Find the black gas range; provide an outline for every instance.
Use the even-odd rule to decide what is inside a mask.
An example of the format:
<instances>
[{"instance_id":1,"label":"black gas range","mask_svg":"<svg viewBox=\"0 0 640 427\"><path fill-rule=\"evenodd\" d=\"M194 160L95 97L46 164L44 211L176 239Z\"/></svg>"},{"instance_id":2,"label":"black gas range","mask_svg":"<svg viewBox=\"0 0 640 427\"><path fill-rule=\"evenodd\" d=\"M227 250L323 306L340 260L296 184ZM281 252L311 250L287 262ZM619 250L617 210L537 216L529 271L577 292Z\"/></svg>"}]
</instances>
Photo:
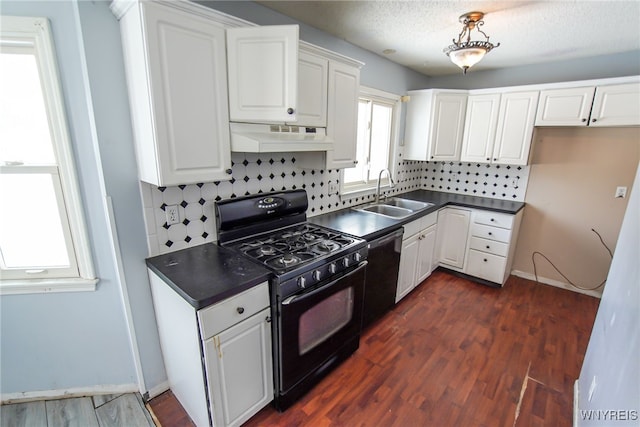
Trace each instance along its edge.
<instances>
[{"instance_id":1,"label":"black gas range","mask_svg":"<svg viewBox=\"0 0 640 427\"><path fill-rule=\"evenodd\" d=\"M272 271L270 286L273 324L272 333L274 353L274 404L280 410L284 410L310 389L332 368L338 365L358 348L361 326L367 251L367 241L354 236L307 223L306 216L308 202L305 190L293 190L225 200L216 203L216 210L219 244L240 254Z\"/></svg>"}]
</instances>

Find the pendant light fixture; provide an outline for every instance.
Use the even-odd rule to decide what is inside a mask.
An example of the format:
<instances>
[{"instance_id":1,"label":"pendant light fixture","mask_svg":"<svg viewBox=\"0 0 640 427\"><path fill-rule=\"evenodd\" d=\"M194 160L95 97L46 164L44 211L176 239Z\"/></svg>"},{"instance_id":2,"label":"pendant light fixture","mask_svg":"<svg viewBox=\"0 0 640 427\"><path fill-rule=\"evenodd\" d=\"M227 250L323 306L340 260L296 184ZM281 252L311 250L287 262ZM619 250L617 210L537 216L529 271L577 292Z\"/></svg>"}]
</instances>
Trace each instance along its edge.
<instances>
[{"instance_id":1,"label":"pendant light fixture","mask_svg":"<svg viewBox=\"0 0 640 427\"><path fill-rule=\"evenodd\" d=\"M491 51L494 47L498 47L500 43L495 45L489 42L489 37L480 28L484 23L483 18L484 12L470 12L460 16L459 21L464 25L462 31L459 35L457 41L453 38L453 43L443 50L451 60L451 61L462 69L465 75L467 70L481 60L487 52ZM484 37L484 40L471 40L473 29Z\"/></svg>"}]
</instances>

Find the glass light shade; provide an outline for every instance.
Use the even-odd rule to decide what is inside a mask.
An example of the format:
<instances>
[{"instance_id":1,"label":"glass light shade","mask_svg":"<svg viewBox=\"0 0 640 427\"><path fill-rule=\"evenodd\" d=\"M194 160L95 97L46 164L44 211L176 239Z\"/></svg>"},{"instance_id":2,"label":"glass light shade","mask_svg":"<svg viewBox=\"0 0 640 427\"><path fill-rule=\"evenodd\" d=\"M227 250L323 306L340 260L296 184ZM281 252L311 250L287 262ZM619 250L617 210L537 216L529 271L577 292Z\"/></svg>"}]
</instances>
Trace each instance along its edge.
<instances>
[{"instance_id":1,"label":"glass light shade","mask_svg":"<svg viewBox=\"0 0 640 427\"><path fill-rule=\"evenodd\" d=\"M487 51L485 48L465 48L449 52L449 56L451 61L462 69L466 71L466 69L471 67L477 63L483 58Z\"/></svg>"}]
</instances>

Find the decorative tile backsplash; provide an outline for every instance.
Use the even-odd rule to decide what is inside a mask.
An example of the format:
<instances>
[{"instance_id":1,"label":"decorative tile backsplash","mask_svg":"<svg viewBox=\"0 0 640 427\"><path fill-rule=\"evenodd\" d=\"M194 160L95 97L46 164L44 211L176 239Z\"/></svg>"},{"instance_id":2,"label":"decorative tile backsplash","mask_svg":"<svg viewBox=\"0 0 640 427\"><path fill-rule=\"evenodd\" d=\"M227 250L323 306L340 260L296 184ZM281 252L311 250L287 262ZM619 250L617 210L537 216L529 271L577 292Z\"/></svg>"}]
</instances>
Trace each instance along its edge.
<instances>
[{"instance_id":1,"label":"decorative tile backsplash","mask_svg":"<svg viewBox=\"0 0 640 427\"><path fill-rule=\"evenodd\" d=\"M308 217L372 201L373 195L342 199L336 194L328 195L328 184L332 182L339 183L340 175L339 170L303 169L295 153L232 153L232 180L170 187L158 187L142 182L140 183L148 241L149 255L153 256L217 240L215 218L213 207L215 201L247 195L302 188L307 191L309 202ZM397 185L387 193L397 194L418 189L423 189L523 201L528 175L528 167L521 167L459 163L398 161L396 176ZM165 209L167 205L178 205L180 223L167 225Z\"/></svg>"}]
</instances>

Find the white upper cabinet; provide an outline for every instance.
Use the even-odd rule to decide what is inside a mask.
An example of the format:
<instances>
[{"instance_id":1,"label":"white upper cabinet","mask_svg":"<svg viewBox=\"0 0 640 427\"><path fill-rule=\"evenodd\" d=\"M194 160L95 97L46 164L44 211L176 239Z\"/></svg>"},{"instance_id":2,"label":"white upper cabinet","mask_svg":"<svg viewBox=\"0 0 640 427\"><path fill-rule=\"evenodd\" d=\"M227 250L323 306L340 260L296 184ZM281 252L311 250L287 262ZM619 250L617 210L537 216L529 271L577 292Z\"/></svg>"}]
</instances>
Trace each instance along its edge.
<instances>
[{"instance_id":1,"label":"white upper cabinet","mask_svg":"<svg viewBox=\"0 0 640 427\"><path fill-rule=\"evenodd\" d=\"M588 121L595 91L595 87L580 87L574 88L547 90L541 91L535 125L538 126L580 126L585 125Z\"/></svg>"},{"instance_id":2,"label":"white upper cabinet","mask_svg":"<svg viewBox=\"0 0 640 427\"><path fill-rule=\"evenodd\" d=\"M621 84L544 90L541 92L535 126L587 126L594 127L617 126L633 126L640 125L640 83L626 83Z\"/></svg>"},{"instance_id":3,"label":"white upper cabinet","mask_svg":"<svg viewBox=\"0 0 640 427\"><path fill-rule=\"evenodd\" d=\"M408 104L406 118L404 159L409 160L432 161L440 161L459 160L462 140L467 98L466 91L431 90L409 91L410 100Z\"/></svg>"},{"instance_id":4,"label":"white upper cabinet","mask_svg":"<svg viewBox=\"0 0 640 427\"><path fill-rule=\"evenodd\" d=\"M327 121L328 69L329 65L329 60L325 58L300 50L299 54L298 71L298 93L297 124L301 126L316 127L327 127Z\"/></svg>"},{"instance_id":5,"label":"white upper cabinet","mask_svg":"<svg viewBox=\"0 0 640 427\"><path fill-rule=\"evenodd\" d=\"M470 95L468 98L464 131L461 155L461 161L484 163L490 162L492 157L497 125L500 102L500 94L489 94L487 95Z\"/></svg>"},{"instance_id":6,"label":"white upper cabinet","mask_svg":"<svg viewBox=\"0 0 640 427\"><path fill-rule=\"evenodd\" d=\"M225 28L199 14L193 14L181 8L150 2L138 2L125 9L120 25L140 180L159 186L165 186L231 179L230 139L228 121L226 60L225 55ZM112 6L116 13L122 2L115 2Z\"/></svg>"},{"instance_id":7,"label":"white upper cabinet","mask_svg":"<svg viewBox=\"0 0 640 427\"><path fill-rule=\"evenodd\" d=\"M640 125L640 83L625 84L597 87L592 109L591 118L588 126L596 126L600 127L609 126L635 126Z\"/></svg>"},{"instance_id":8,"label":"white upper cabinet","mask_svg":"<svg viewBox=\"0 0 640 427\"><path fill-rule=\"evenodd\" d=\"M539 91L503 93L501 97L492 161L495 163L515 165L526 165L528 162L539 95Z\"/></svg>"},{"instance_id":9,"label":"white upper cabinet","mask_svg":"<svg viewBox=\"0 0 640 427\"><path fill-rule=\"evenodd\" d=\"M270 26L231 28L227 30L227 56L229 95L229 113L231 121L256 123L285 122L296 122L298 81L298 25L287 25L285 26Z\"/></svg>"},{"instance_id":10,"label":"white upper cabinet","mask_svg":"<svg viewBox=\"0 0 640 427\"><path fill-rule=\"evenodd\" d=\"M461 157L462 161L485 163L495 163L517 165L526 165L528 161L533 131L539 91L529 91L525 92L517 92L469 95Z\"/></svg>"},{"instance_id":11,"label":"white upper cabinet","mask_svg":"<svg viewBox=\"0 0 640 427\"><path fill-rule=\"evenodd\" d=\"M359 81L360 71L359 67L334 61L329 62L328 98L327 134L334 140L334 149L326 152L326 169L353 167L356 163L358 103L360 80Z\"/></svg>"}]
</instances>

